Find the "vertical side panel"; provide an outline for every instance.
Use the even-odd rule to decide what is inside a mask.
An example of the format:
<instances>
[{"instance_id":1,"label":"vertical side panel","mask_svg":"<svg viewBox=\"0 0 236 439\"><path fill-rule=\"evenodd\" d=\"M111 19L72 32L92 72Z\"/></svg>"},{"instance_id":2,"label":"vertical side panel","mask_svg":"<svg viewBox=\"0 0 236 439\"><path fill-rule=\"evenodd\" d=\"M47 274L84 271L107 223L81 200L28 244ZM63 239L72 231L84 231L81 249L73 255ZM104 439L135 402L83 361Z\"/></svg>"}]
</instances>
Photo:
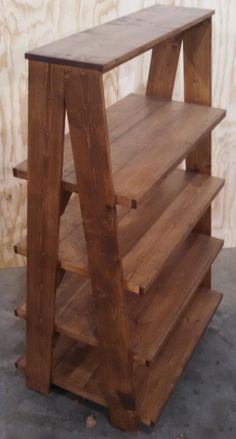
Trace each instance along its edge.
<instances>
[{"instance_id":1,"label":"vertical side panel","mask_svg":"<svg viewBox=\"0 0 236 439\"><path fill-rule=\"evenodd\" d=\"M29 68L28 153L28 217L27 254L28 258L27 275L27 313L26 336L26 383L31 388L45 394L49 392L52 361L52 352L54 325L54 318L59 232L59 221L61 200L60 193L63 157L65 109L63 91L63 71L61 67L34 61L29 61Z\"/></svg>"},{"instance_id":2,"label":"vertical side panel","mask_svg":"<svg viewBox=\"0 0 236 439\"><path fill-rule=\"evenodd\" d=\"M171 99L173 92L175 80L178 64L182 40L182 35L175 38L164 42L160 44L153 48L152 53L149 75L146 94L149 96L157 96L161 98L167 99Z\"/></svg>"},{"instance_id":3,"label":"vertical side panel","mask_svg":"<svg viewBox=\"0 0 236 439\"><path fill-rule=\"evenodd\" d=\"M212 19L207 20L186 32L184 38L184 75L185 101L200 104L211 105L212 101ZM211 175L212 160L211 157L211 133L202 141L188 157L186 161L186 166L187 170ZM200 220L195 229L203 234L211 235L211 206ZM211 287L211 277L209 272L204 282L204 286Z\"/></svg>"},{"instance_id":4,"label":"vertical side panel","mask_svg":"<svg viewBox=\"0 0 236 439\"><path fill-rule=\"evenodd\" d=\"M127 313L122 267L120 259L117 238L117 226L116 201L113 187L107 126L102 77L98 72L82 70L77 68L65 68L65 97L79 192L81 208L88 251L88 258L96 311L96 320L102 365L102 386L109 405L111 421L114 425L125 430L136 431L136 416L132 380L132 363L129 348Z\"/></svg>"}]
</instances>

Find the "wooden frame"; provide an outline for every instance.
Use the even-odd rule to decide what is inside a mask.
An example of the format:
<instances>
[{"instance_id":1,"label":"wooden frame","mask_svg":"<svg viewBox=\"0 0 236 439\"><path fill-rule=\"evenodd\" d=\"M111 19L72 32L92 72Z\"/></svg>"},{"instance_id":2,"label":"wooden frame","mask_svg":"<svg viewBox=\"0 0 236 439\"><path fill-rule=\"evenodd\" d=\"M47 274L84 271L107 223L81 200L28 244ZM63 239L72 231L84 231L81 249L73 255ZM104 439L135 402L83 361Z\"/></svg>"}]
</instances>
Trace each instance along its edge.
<instances>
[{"instance_id":1,"label":"wooden frame","mask_svg":"<svg viewBox=\"0 0 236 439\"><path fill-rule=\"evenodd\" d=\"M211 202L223 185L223 180L211 177L211 131L226 114L223 110L211 108L211 11L160 6L154 6L97 29L96 39L92 31L30 52L26 56L29 60L29 143L28 160L14 169L14 175L28 179L28 242L16 246L16 251L27 256L27 301L15 313L26 320L26 357L16 363L26 371L26 382L29 387L44 394L49 392L51 382L108 407L111 423L124 430L136 432L140 421L150 426L157 420L175 383L223 296L210 290L211 280L210 267L223 243L211 237ZM131 96L106 112L102 74L150 48L152 53L146 97ZM184 52L185 103L171 102L182 41ZM73 156L63 165L65 111L67 111ZM186 157L186 171L172 171ZM80 213L76 209L73 191L79 194ZM123 41L120 47L110 48L118 37ZM187 113L188 126L179 137L178 132L184 125ZM63 252L62 244L72 238L69 247ZM124 160L117 155L118 144L124 156ZM81 274L78 278L69 275L68 270ZM117 210L116 204L127 206ZM83 45L87 40L87 54ZM89 276L90 283L81 276ZM147 147L143 152L144 139Z\"/></svg>"}]
</instances>

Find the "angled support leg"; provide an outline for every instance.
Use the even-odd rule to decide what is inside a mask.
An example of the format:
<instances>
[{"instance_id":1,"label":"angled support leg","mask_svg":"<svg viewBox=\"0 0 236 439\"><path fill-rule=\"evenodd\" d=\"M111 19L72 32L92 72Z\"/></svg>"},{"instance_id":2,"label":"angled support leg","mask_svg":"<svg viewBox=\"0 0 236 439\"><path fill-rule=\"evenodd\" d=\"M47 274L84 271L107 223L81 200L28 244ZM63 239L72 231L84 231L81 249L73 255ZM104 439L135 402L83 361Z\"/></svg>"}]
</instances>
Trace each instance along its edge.
<instances>
[{"instance_id":1,"label":"angled support leg","mask_svg":"<svg viewBox=\"0 0 236 439\"><path fill-rule=\"evenodd\" d=\"M63 73L61 67L40 62L29 61L29 117L28 124L29 128L28 137L28 218L27 253L28 257L27 274L27 313L26 336L26 382L29 387L44 394L49 393L51 372L54 326L54 318L56 283L58 282L57 269L60 209L61 205L61 197L60 193L63 159L64 128L65 114L63 83Z\"/></svg>"},{"instance_id":2,"label":"angled support leg","mask_svg":"<svg viewBox=\"0 0 236 439\"><path fill-rule=\"evenodd\" d=\"M112 179L108 134L103 90L102 75L96 71L79 69L73 68L65 68L65 99L75 165L81 209L87 243L89 266L95 303L97 331L100 344L102 387L109 406L110 418L113 425L125 430L136 431L137 427L132 380L132 358L129 346L127 310L122 268L119 254L117 238L117 225L116 202Z\"/></svg>"},{"instance_id":3,"label":"angled support leg","mask_svg":"<svg viewBox=\"0 0 236 439\"><path fill-rule=\"evenodd\" d=\"M175 80L178 64L182 40L182 36L178 36L162 43L153 48L152 53L149 75L146 94L149 96L156 96L165 99L171 99L173 92Z\"/></svg>"},{"instance_id":4,"label":"angled support leg","mask_svg":"<svg viewBox=\"0 0 236 439\"><path fill-rule=\"evenodd\" d=\"M186 102L208 105L210 106L212 102L212 19L207 20L186 32L184 38L184 75L185 97ZM186 161L186 166L187 170L201 173L211 175L211 167L212 163L211 154L211 133L202 141L188 157ZM200 220L195 229L197 231L211 236L211 206ZM211 273L208 274L204 281L204 286L211 287Z\"/></svg>"}]
</instances>

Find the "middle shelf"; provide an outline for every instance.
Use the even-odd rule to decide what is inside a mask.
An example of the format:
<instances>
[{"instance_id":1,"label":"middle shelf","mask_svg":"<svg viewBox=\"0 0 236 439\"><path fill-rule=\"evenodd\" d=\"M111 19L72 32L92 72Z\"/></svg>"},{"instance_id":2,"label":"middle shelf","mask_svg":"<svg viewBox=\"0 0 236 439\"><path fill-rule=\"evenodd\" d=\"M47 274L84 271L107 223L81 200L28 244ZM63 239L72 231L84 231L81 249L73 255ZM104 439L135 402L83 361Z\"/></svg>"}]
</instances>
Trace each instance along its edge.
<instances>
[{"instance_id":1,"label":"middle shelf","mask_svg":"<svg viewBox=\"0 0 236 439\"><path fill-rule=\"evenodd\" d=\"M130 339L133 358L137 363L149 366L152 362L172 332L185 310L191 302L196 291L222 246L223 241L203 235L192 233L174 253L165 265L164 269L148 293L143 297L127 293L128 317L130 332ZM85 343L92 346L97 346L98 342L95 323L95 313L93 297L90 281L75 274L67 273L57 290L56 305L55 331L70 337L75 340ZM22 304L16 311L16 315L22 318L27 318L26 304Z\"/></svg>"},{"instance_id":2,"label":"middle shelf","mask_svg":"<svg viewBox=\"0 0 236 439\"><path fill-rule=\"evenodd\" d=\"M134 293L143 294L147 292L163 269L166 262L174 251L187 237L211 203L223 185L225 181L210 176L187 172L177 169L168 176L165 181L150 194L138 210L133 210L123 207L118 207L118 238L127 290ZM80 211L78 196L74 195L61 218L59 254L58 259L60 268L88 277L89 273L87 255L87 251ZM15 247L16 252L27 257L26 238Z\"/></svg>"}]
</instances>

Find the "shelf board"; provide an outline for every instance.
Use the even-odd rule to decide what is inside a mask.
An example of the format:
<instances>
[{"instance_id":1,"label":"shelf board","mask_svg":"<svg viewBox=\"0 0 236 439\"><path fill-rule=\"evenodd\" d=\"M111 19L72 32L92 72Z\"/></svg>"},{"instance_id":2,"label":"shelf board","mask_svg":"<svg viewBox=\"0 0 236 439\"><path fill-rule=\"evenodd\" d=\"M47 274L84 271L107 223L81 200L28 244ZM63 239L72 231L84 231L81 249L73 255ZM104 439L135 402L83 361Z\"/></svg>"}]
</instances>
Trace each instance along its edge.
<instances>
[{"instance_id":1,"label":"shelf board","mask_svg":"<svg viewBox=\"0 0 236 439\"><path fill-rule=\"evenodd\" d=\"M212 291L204 289L199 289L185 313L150 368L142 366L136 366L134 373L134 381L137 411L139 420L144 424L149 426L155 423L158 419L170 395L181 376L182 372L204 332L222 298L222 294ZM97 349L93 347L83 346L77 343L71 346L71 340L68 339L69 346L66 354L66 340L64 337L58 344L55 349L54 356L54 365L52 375L52 383L57 386L81 396L104 406L107 406L99 383L100 369L99 355ZM25 368L25 359L21 357L16 366Z\"/></svg>"},{"instance_id":2,"label":"shelf board","mask_svg":"<svg viewBox=\"0 0 236 439\"><path fill-rule=\"evenodd\" d=\"M224 118L225 114L224 110L198 105L171 101L131 94L108 109L108 122L114 183L117 203L125 206L137 208L145 199L160 183L186 156L196 145L205 136ZM77 192L76 180L69 135L65 139L65 154L63 176L63 186L65 190ZM13 169L14 175L20 178L27 179L27 160Z\"/></svg>"},{"instance_id":3,"label":"shelf board","mask_svg":"<svg viewBox=\"0 0 236 439\"><path fill-rule=\"evenodd\" d=\"M190 173L180 170L176 170L148 197L138 210L132 210L125 208L119 208L119 228L118 235L120 251L123 261L123 268L127 290L139 294L145 294L162 270L171 253L184 241L224 184L223 180L205 175ZM62 269L78 273L84 276L89 276L86 245L78 201L76 196L71 201L61 218L61 228L59 252L59 264ZM15 248L16 252L24 256L27 254L26 245L26 240L22 240Z\"/></svg>"},{"instance_id":4,"label":"shelf board","mask_svg":"<svg viewBox=\"0 0 236 439\"><path fill-rule=\"evenodd\" d=\"M110 22L67 37L38 48L26 53L26 59L35 60L57 64L69 65L106 72L154 47L163 40L173 37L210 17L215 12L211 10L158 5L143 9Z\"/></svg>"},{"instance_id":5,"label":"shelf board","mask_svg":"<svg viewBox=\"0 0 236 439\"><path fill-rule=\"evenodd\" d=\"M180 378L184 368L189 360L191 356L223 297L222 294L212 291L203 289L198 291L191 304L171 337L153 364L150 371L146 368L140 366L136 370L134 379L136 388L136 393L137 403L140 420L145 424L150 426L156 423L160 416L161 412Z\"/></svg>"},{"instance_id":6,"label":"shelf board","mask_svg":"<svg viewBox=\"0 0 236 439\"><path fill-rule=\"evenodd\" d=\"M193 233L174 254L152 287L148 294L142 297L131 294L127 295L128 312L131 346L134 360L138 363L149 366L175 327L207 272L223 245L223 241ZM56 332L63 334L79 341L95 347L99 345L96 333L94 302L90 282L77 275L67 273L57 291L55 327ZM16 315L22 318L27 318L26 305L24 304L16 310Z\"/></svg>"}]
</instances>

